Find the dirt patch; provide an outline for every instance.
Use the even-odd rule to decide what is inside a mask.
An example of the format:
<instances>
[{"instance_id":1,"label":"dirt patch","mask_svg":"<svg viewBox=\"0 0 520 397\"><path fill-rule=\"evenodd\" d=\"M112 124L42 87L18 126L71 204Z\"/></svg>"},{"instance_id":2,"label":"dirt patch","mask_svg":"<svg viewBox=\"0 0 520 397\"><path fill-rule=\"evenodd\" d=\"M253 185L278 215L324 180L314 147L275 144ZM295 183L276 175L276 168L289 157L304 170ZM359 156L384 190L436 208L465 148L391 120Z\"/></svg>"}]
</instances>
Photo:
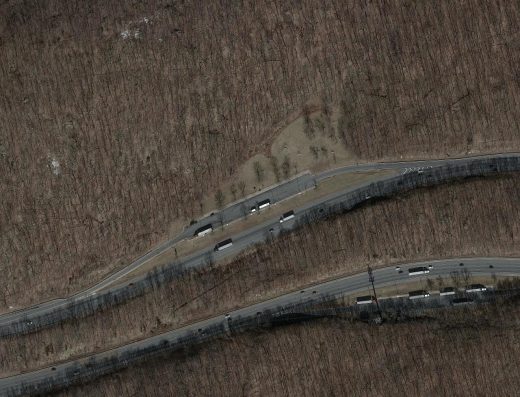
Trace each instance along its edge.
<instances>
[{"instance_id":1,"label":"dirt patch","mask_svg":"<svg viewBox=\"0 0 520 397\"><path fill-rule=\"evenodd\" d=\"M286 127L280 133L274 140L271 150L271 154L280 165L289 162L291 169L298 170L307 169L316 172L329 168L334 168L343 165L352 163L358 158L351 152L337 136L337 123L339 116L339 110L330 108L325 111L319 108L313 112L299 117Z\"/></svg>"},{"instance_id":2,"label":"dirt patch","mask_svg":"<svg viewBox=\"0 0 520 397\"><path fill-rule=\"evenodd\" d=\"M303 171L309 170L314 173L327 169L353 163L357 159L338 138L336 134L339 110L335 108L324 111L320 106L306 108L305 115L301 114L293 119L286 127L278 129L278 134L274 139L267 155L262 153L254 156L241 165L235 174L219 186L222 196L221 205L225 205L238 199L264 189L270 186L288 179ZM204 198L201 210L208 212L218 207L218 201L215 194Z\"/></svg>"}]
</instances>

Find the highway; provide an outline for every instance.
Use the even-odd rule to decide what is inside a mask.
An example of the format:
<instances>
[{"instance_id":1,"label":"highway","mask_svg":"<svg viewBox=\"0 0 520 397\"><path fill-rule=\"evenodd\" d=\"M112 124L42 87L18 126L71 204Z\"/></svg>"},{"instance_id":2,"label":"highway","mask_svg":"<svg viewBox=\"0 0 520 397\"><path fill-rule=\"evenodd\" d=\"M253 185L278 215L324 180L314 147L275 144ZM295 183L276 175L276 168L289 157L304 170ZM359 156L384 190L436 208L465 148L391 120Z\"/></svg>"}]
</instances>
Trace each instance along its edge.
<instances>
[{"instance_id":1,"label":"highway","mask_svg":"<svg viewBox=\"0 0 520 397\"><path fill-rule=\"evenodd\" d=\"M315 178L318 182L327 178L345 173L354 172L362 172L387 169L388 170L400 170L404 173L415 171L429 169L427 168L437 167L448 164L454 164L465 163L468 161L473 160L494 158L515 157L520 156L520 153L515 153L509 153L490 155L482 155L444 159L420 160L408 161L386 162L381 162L349 165L324 171L316 175Z\"/></svg>"},{"instance_id":2,"label":"highway","mask_svg":"<svg viewBox=\"0 0 520 397\"><path fill-rule=\"evenodd\" d=\"M226 224L244 217L244 212L257 202L268 198L274 204L315 187L319 182L336 175L347 173L388 169L401 170L402 174L453 164L463 164L480 159L489 159L511 157L520 158L520 154L516 153L503 154L453 159L376 163L352 165L325 171L316 175L304 173L293 179L262 191L258 194L230 205L219 212L204 217L188 227L179 235L155 248L126 267L106 278L99 283L66 299L57 299L46 302L24 309L0 315L0 327L5 326L23 319L29 321L32 316L42 315L65 306L71 302L89 298L93 294L112 285L116 281L127 275L152 258L170 248L183 239L192 237L196 229L204 225L211 223L215 225ZM346 194L358 191L374 183L373 181L367 183L341 189L327 196L301 207L294 209L296 218L281 225L278 218L271 219L242 232L232 236L233 246L221 252L213 253L213 246L205 248L177 261L187 268L205 265L210 257L216 261L236 254L253 244L265 241L267 235L277 236L282 230L289 230L294 226L296 221L316 210L324 210L343 201ZM379 181L388 180L395 176L380 177Z\"/></svg>"},{"instance_id":3,"label":"highway","mask_svg":"<svg viewBox=\"0 0 520 397\"><path fill-rule=\"evenodd\" d=\"M63 376L76 363L86 363L90 358L100 359L119 355L135 349L159 344L165 340L175 342L192 332L198 332L214 325L226 323L240 317L255 315L260 312L273 311L278 308L326 297L348 295L366 295L372 293L366 272L344 277L310 286L302 290L294 291L260 303L229 312L229 321L226 317L226 313L161 334L78 360L64 363L35 371L0 379L0 395L7 395L9 389L24 382L36 382L51 376ZM520 275L520 258L454 258L450 259L426 261L400 265L402 273L398 273L395 266L374 269L375 284L376 288L401 284L429 278L435 279L440 276L448 278L451 272L466 269L474 276L516 276ZM407 270L412 267L433 265L428 275L416 276L409 276ZM449 285L449 278L445 283Z\"/></svg>"}]
</instances>

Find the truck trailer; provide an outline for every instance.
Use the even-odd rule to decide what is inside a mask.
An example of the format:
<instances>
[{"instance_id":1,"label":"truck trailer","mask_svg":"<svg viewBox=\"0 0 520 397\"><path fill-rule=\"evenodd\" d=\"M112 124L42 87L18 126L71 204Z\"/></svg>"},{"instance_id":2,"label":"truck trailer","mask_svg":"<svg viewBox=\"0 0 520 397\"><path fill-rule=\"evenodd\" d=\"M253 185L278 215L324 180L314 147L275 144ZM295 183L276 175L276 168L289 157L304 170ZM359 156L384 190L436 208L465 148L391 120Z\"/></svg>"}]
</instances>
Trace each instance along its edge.
<instances>
[{"instance_id":1,"label":"truck trailer","mask_svg":"<svg viewBox=\"0 0 520 397\"><path fill-rule=\"evenodd\" d=\"M215 245L214 251L221 251L232 246L232 239L230 238L220 242Z\"/></svg>"}]
</instances>

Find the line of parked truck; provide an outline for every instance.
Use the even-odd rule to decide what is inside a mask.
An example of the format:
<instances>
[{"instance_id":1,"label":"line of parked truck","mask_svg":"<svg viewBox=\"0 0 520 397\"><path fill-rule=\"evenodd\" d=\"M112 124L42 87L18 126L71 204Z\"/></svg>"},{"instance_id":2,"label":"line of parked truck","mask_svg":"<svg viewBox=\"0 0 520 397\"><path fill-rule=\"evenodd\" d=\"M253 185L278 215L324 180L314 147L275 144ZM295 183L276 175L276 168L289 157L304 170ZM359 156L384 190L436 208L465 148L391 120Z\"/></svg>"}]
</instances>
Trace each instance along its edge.
<instances>
[{"instance_id":1,"label":"line of parked truck","mask_svg":"<svg viewBox=\"0 0 520 397\"><path fill-rule=\"evenodd\" d=\"M425 290L416 290L408 292L408 298L411 300L417 299L426 298L430 296L430 292ZM464 290L467 293L472 293L483 292L487 290L487 287L482 284L472 284L467 286ZM370 304L375 302L375 297L370 295L365 296L360 296L356 298L356 304ZM457 291L454 287L443 287L439 292L440 296L444 296L455 295ZM470 298L457 298L453 300L453 304L466 302Z\"/></svg>"},{"instance_id":2,"label":"line of parked truck","mask_svg":"<svg viewBox=\"0 0 520 397\"><path fill-rule=\"evenodd\" d=\"M257 202L254 206L250 207L249 212L251 215L267 208L271 205L271 199L264 199L264 200ZM209 223L196 229L193 235L195 237L201 237L211 233L214 229L213 224ZM214 248L215 252L221 251L232 246L233 242L231 237L216 244ZM279 219L279 223L283 223L289 221L295 217L294 209L282 214ZM272 227L270 230L271 231L275 230Z\"/></svg>"}]
</instances>

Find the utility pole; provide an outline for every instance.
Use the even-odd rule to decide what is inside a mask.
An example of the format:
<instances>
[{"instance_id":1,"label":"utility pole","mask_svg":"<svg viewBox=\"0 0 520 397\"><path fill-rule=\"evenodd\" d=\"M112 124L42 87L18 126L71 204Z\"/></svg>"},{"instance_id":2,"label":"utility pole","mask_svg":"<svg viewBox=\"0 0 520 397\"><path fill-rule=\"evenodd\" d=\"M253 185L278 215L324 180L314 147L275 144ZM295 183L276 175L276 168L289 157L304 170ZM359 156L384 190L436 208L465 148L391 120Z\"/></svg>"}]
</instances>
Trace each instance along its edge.
<instances>
[{"instance_id":1,"label":"utility pole","mask_svg":"<svg viewBox=\"0 0 520 397\"><path fill-rule=\"evenodd\" d=\"M374 283L375 280L372 269L371 268L369 264L367 267L368 277L369 275L369 281L372 285L374 297L376 303L379 316L381 323L383 319L382 317L382 313L379 305L375 288Z\"/></svg>"}]
</instances>

